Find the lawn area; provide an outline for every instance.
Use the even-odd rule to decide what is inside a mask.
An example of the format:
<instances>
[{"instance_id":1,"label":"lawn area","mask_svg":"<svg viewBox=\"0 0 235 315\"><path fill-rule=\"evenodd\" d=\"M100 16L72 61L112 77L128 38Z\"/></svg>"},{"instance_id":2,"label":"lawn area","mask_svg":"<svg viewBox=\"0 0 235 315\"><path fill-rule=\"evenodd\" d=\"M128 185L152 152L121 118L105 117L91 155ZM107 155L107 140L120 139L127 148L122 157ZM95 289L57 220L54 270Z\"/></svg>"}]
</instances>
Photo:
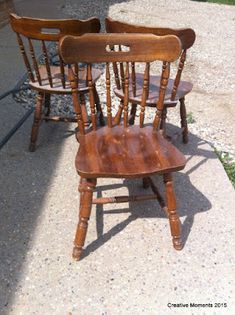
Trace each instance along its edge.
<instances>
[{"instance_id":1,"label":"lawn area","mask_svg":"<svg viewBox=\"0 0 235 315\"><path fill-rule=\"evenodd\" d=\"M194 0L192 1L206 2L215 3L226 4L231 5L235 5L235 0Z\"/></svg>"}]
</instances>

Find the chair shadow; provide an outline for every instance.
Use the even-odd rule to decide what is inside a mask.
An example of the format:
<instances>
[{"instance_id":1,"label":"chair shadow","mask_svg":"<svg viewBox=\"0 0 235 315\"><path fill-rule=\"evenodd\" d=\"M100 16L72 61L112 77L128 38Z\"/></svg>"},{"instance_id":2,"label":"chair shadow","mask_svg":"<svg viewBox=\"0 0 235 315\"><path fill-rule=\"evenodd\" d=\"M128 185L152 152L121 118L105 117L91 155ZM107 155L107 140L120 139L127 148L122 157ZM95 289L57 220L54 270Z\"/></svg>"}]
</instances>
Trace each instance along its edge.
<instances>
[{"instance_id":1,"label":"chair shadow","mask_svg":"<svg viewBox=\"0 0 235 315\"><path fill-rule=\"evenodd\" d=\"M177 140L176 146L185 154L188 161L190 161L195 154L200 157L199 161L184 172L177 172L173 174L175 192L177 201L177 211L181 220L182 238L183 246L185 246L193 226L194 218L196 214L210 210L212 205L205 195L198 190L192 183L190 180L190 174L196 171L204 163L209 159L214 159L216 156L213 151L201 148L205 143L205 141L196 136L191 134L189 142L187 145L181 143L181 139ZM91 242L83 251L82 259L102 246L112 238L123 230L132 222L139 218L165 218L168 220L165 213L156 200L150 200L143 203L129 202L129 208L110 210L104 210L102 204L96 205L96 221L97 239ZM142 179L131 180L125 179L122 184L108 185L97 186L97 198L102 197L102 192L106 190L115 189L122 187L127 187L129 195L147 194L151 194L151 189L143 190L142 183ZM119 213L129 213L130 215L124 220L111 228L108 232L104 233L104 215L115 214ZM162 176L156 175L151 177L158 188L162 196L164 196L164 188ZM178 127L172 126L173 130L177 131Z\"/></svg>"}]
</instances>

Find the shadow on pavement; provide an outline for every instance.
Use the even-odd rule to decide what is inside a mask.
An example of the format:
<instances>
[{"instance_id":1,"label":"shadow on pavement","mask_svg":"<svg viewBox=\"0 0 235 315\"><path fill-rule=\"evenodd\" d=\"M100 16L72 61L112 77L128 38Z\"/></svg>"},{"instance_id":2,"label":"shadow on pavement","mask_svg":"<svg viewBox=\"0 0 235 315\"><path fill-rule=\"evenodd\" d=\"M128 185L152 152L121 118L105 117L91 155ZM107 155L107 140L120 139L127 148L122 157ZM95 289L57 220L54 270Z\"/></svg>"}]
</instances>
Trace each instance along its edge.
<instances>
[{"instance_id":1,"label":"shadow on pavement","mask_svg":"<svg viewBox=\"0 0 235 315\"><path fill-rule=\"evenodd\" d=\"M0 201L0 281L0 310L9 311L14 299L14 293L23 271L28 251L32 245L36 226L41 215L44 202L46 196L56 169L58 160L63 149L63 145L65 138L71 135L67 124L46 124L41 128L39 136L39 145L35 153L31 153L27 151L29 138L30 123L28 121L28 130L23 131L19 130L15 136L4 148L0 153L1 167L0 181L2 182ZM73 157L71 157L71 163L73 163Z\"/></svg>"}]
</instances>

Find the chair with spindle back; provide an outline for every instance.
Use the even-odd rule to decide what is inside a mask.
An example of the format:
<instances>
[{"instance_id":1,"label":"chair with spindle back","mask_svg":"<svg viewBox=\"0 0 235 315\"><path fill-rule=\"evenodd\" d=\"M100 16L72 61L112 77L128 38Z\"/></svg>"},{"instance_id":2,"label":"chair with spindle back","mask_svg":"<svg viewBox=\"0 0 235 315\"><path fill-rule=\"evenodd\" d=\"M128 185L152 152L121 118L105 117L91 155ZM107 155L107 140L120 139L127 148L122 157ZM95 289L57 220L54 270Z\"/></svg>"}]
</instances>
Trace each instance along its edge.
<instances>
[{"instance_id":1,"label":"chair with spindle back","mask_svg":"<svg viewBox=\"0 0 235 315\"><path fill-rule=\"evenodd\" d=\"M164 106L165 89L168 83L170 67L170 62L177 59L181 51L180 40L175 36L164 36L160 37L150 34L138 34L134 36L130 34L87 34L80 37L68 36L61 39L59 47L61 56L66 63L70 64L79 63L86 63L88 76L89 100L91 111L92 131L87 132L84 125L81 107L77 92L79 86L76 82L76 76L72 67L69 67L73 102L78 113L79 135L79 148L75 162L77 171L81 178L79 187L80 195L80 208L79 219L74 244L73 257L78 260L80 259L86 235L92 204L98 204L156 199L168 215L174 247L178 250L182 249L180 226L180 221L176 209L175 197L173 187L172 172L184 169L186 162L185 157L171 143L165 139L159 129L162 113ZM99 198L93 199L93 192L96 186L97 178L144 178L146 185L151 187L154 194L150 194L131 196L120 196L109 198ZM130 102L129 92L130 66L132 62L141 62L145 67L141 101L141 109L139 125L130 125L128 118L128 106ZM91 67L93 63L105 63L106 71L106 92L107 126L98 127L93 93L92 74ZM145 109L147 98L147 91L149 87L149 79L150 63L156 60L163 61L161 81L155 117L150 124L145 122ZM110 70L110 63L122 63L124 68L124 82L123 119L119 124L115 124L114 117L113 99L111 92L112 78L113 74ZM163 175L166 191L166 205L150 176L156 174ZM123 44L129 51L113 51L108 48Z\"/></svg>"},{"instance_id":2,"label":"chair with spindle back","mask_svg":"<svg viewBox=\"0 0 235 315\"><path fill-rule=\"evenodd\" d=\"M30 87L37 92L37 96L29 150L35 151L40 121L45 120L72 122L77 122L77 117L50 116L50 94L71 94L71 90L68 78L68 72L67 65L64 64L60 56L56 56L59 62L57 66L50 57L50 42L58 45L58 41L64 36L69 34L79 36L85 33L98 33L100 30L100 22L98 18L93 18L86 20L77 20L73 19L55 20L38 19L26 17L20 17L15 14L11 14L10 17L11 26L17 36L18 43L21 51L28 74ZM76 76L81 82L78 91L82 106L83 119L88 127L89 121L85 105L85 99L84 95L88 92L86 74L84 70L79 71L75 64L74 69ZM103 117L96 88L94 88L94 95L99 115L99 120L103 125ZM93 82L94 86L101 73L99 69L93 69ZM44 60L43 64L39 64L37 58L38 52L42 54ZM46 112L42 113L43 104Z\"/></svg>"},{"instance_id":3,"label":"chair with spindle back","mask_svg":"<svg viewBox=\"0 0 235 315\"><path fill-rule=\"evenodd\" d=\"M181 42L182 50L179 59L177 70L175 77L169 79L166 91L164 105L164 109L162 113L161 129L165 130L165 124L167 112L167 108L175 107L178 102L180 103L180 113L182 133L182 138L184 143L188 143L188 129L186 116L185 95L191 91L193 86L191 82L181 80L181 76L185 63L187 50L194 44L195 38L195 33L191 28L179 29L175 29L156 27L149 27L131 24L126 23L114 20L109 17L105 21L107 33L150 33L158 36L173 35L177 36ZM141 88L144 77L143 73L136 73L134 62L132 65L132 72L131 79L132 83L130 86L130 96L132 103L130 123L134 123L136 113L137 105L141 103ZM114 68L116 79L116 85L115 94L120 97L121 101L120 106L119 113L116 118L118 123L123 108L124 90L124 75L122 63L119 68L114 64ZM148 93L147 106L154 107L156 103L160 86L160 76L156 75L150 75L150 87Z\"/></svg>"}]
</instances>

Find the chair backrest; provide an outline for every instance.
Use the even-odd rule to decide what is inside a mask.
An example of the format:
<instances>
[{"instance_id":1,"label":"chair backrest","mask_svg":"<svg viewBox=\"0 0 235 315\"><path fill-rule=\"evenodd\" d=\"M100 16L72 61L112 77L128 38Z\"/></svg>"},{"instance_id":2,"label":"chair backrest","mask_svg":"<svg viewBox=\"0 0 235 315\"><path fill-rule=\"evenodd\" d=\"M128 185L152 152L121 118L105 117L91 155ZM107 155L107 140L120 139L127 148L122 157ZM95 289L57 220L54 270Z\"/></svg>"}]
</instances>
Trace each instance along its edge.
<instances>
[{"instance_id":1,"label":"chair backrest","mask_svg":"<svg viewBox=\"0 0 235 315\"><path fill-rule=\"evenodd\" d=\"M160 88L158 101L156 105L157 109L153 124L153 129L158 129L164 102L165 91L168 81L170 69L170 63L179 57L181 50L181 44L179 39L173 35L163 36L159 37L151 34L137 34L134 36L130 34L87 34L80 37L68 36L61 38L59 48L60 54L64 61L69 64L82 63L86 63L88 76L89 97L91 112L91 117L93 130L97 129L97 120L95 108L91 68L93 63L105 63L106 71L105 77L106 89L107 123L109 127L113 128L111 87L112 79L111 81L110 63L122 63L124 67L124 99L123 122L124 127L128 126L129 85L130 83L130 65L134 62L139 62L144 63L145 71L144 69L143 91L142 95L140 119L140 126L144 127L144 120L145 108L147 97L147 93L149 86L149 81L150 63L154 61L159 60L163 62ZM82 120L81 109L77 92L80 83L76 81L76 76L71 66L69 77L71 84L73 100L77 115L79 128L81 133L85 135L85 128ZM110 47L121 46L126 49L122 51L116 51L110 50Z\"/></svg>"},{"instance_id":2,"label":"chair backrest","mask_svg":"<svg viewBox=\"0 0 235 315\"><path fill-rule=\"evenodd\" d=\"M49 42L58 42L64 35L72 35L79 36L86 33L98 33L100 30L100 21L96 18L91 18L87 20L82 20L68 19L58 20L38 19L26 17L21 17L11 13L10 18L11 27L16 33L19 45L29 77L32 82L37 82L42 86L42 80L36 55L35 42L41 42L41 52L44 57L44 61L46 69L47 78L51 87L53 87L53 80L50 67L51 63L48 52ZM65 89L65 73L64 64L60 56L58 55L61 74L61 84Z\"/></svg>"},{"instance_id":3,"label":"chair backrest","mask_svg":"<svg viewBox=\"0 0 235 315\"><path fill-rule=\"evenodd\" d=\"M153 34L159 36L173 35L177 36L180 40L182 49L179 60L178 67L174 82L173 88L171 92L171 100L174 101L180 81L184 65L186 58L186 52L194 43L196 36L194 31L190 28L175 29L158 27L149 27L137 25L130 24L114 20L109 17L105 19L106 33L144 33ZM122 83L123 81L123 73L122 64L119 70L114 64L114 70L116 73L117 81L119 76L119 71ZM117 82L117 87L120 89L124 85ZM134 70L134 64L133 67L133 72Z\"/></svg>"}]
</instances>

